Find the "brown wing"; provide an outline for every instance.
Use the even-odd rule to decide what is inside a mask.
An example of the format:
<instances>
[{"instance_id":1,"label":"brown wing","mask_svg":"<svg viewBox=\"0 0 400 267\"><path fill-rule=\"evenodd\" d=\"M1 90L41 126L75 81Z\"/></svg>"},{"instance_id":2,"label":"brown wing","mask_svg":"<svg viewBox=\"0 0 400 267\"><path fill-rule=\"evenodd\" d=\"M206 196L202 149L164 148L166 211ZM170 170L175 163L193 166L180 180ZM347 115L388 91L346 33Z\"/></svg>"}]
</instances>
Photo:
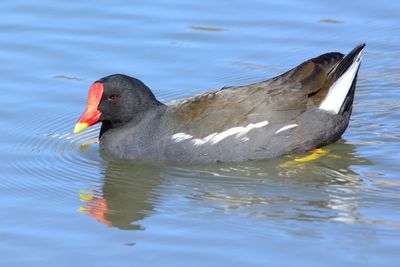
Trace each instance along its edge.
<instances>
[{"instance_id":1,"label":"brown wing","mask_svg":"<svg viewBox=\"0 0 400 267\"><path fill-rule=\"evenodd\" d=\"M220 132L229 128L240 126L267 120L271 123L290 121L302 114L309 105L317 104L320 98L326 94L324 87L330 70L344 57L339 53L329 53L309 60L289 71L277 77L258 83L243 86L231 87L194 96L170 105L167 112L171 116L175 132L183 132L199 137L203 137L215 132Z\"/></svg>"}]
</instances>

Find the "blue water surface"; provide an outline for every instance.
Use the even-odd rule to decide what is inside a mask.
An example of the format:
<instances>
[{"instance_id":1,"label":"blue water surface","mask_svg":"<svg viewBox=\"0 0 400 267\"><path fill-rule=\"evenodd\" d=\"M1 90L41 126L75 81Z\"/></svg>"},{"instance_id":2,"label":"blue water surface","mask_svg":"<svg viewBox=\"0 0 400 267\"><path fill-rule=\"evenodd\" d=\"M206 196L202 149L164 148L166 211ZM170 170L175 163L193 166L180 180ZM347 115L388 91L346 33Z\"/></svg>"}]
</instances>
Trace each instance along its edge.
<instances>
[{"instance_id":1,"label":"blue water surface","mask_svg":"<svg viewBox=\"0 0 400 267\"><path fill-rule=\"evenodd\" d=\"M0 211L0 266L348 266L397 266L400 259L400 90L400 1L318 1L314 0L252 1L185 1L177 0L123 1L111 0L89 1L5 1L0 2L0 84L2 95L0 99ZM70 132L85 106L87 90L92 82L108 74L123 73L139 78L151 88L160 100L166 102L217 88L260 81L281 73L309 58L331 51L348 52L361 41L367 43L359 76L352 120L342 140L324 148L326 153L313 161L292 164L294 158L287 157L267 161L197 166L158 162L137 162L105 161L99 155L97 142L98 126L76 136Z\"/></svg>"}]
</instances>

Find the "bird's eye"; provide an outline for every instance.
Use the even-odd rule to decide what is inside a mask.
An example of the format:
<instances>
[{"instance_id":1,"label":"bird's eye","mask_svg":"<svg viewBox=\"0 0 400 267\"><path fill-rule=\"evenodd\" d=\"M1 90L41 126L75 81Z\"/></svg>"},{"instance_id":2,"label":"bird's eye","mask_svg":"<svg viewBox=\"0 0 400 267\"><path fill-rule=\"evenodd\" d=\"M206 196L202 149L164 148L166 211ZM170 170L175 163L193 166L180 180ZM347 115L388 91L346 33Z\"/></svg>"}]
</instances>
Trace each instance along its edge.
<instances>
[{"instance_id":1,"label":"bird's eye","mask_svg":"<svg viewBox=\"0 0 400 267\"><path fill-rule=\"evenodd\" d=\"M109 96L108 99L110 101L116 101L117 100L119 96L117 94L113 94Z\"/></svg>"}]
</instances>

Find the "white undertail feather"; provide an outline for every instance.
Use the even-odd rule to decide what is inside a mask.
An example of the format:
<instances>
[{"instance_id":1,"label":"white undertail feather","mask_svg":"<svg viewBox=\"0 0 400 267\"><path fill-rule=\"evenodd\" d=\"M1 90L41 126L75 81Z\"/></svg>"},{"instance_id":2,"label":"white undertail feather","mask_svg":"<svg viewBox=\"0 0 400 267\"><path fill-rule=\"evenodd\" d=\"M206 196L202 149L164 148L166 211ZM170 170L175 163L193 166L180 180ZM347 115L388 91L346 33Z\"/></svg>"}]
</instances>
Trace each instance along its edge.
<instances>
[{"instance_id":1,"label":"white undertail feather","mask_svg":"<svg viewBox=\"0 0 400 267\"><path fill-rule=\"evenodd\" d=\"M338 114L349 91L357 73L359 66L361 62L361 53L359 53L352 64L341 77L338 78L329 89L329 91L327 95L320 105L319 108L333 113Z\"/></svg>"}]
</instances>

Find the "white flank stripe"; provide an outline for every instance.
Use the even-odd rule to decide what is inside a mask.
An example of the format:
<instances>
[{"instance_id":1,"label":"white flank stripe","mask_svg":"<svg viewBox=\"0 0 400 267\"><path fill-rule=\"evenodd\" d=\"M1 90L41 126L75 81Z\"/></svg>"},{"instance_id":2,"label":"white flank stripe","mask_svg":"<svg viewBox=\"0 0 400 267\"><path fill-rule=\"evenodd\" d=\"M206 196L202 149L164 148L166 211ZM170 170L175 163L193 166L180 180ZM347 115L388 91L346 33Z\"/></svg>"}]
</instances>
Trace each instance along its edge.
<instances>
[{"instance_id":1,"label":"white flank stripe","mask_svg":"<svg viewBox=\"0 0 400 267\"><path fill-rule=\"evenodd\" d=\"M181 142L185 140L187 140L193 138L193 136L183 133L177 133L173 135L172 138L175 142Z\"/></svg>"},{"instance_id":2,"label":"white flank stripe","mask_svg":"<svg viewBox=\"0 0 400 267\"><path fill-rule=\"evenodd\" d=\"M240 137L244 135L250 131L250 130L263 127L269 124L269 122L267 121L261 121L263 122L255 123L256 124L251 123L245 127L237 127L231 128L218 134L211 138L210 142L213 144L215 144L230 136L235 135L237 135L237 137Z\"/></svg>"},{"instance_id":3,"label":"white flank stripe","mask_svg":"<svg viewBox=\"0 0 400 267\"><path fill-rule=\"evenodd\" d=\"M292 124L285 126L279 129L274 133L277 134L283 131L293 128L298 126L298 124Z\"/></svg>"},{"instance_id":4,"label":"white flank stripe","mask_svg":"<svg viewBox=\"0 0 400 267\"><path fill-rule=\"evenodd\" d=\"M355 77L357 73L358 68L361 62L361 52L352 64L348 69L331 87L327 95L321 104L319 108L333 113L338 114L339 111L345 99L345 98L349 91Z\"/></svg>"},{"instance_id":5,"label":"white flank stripe","mask_svg":"<svg viewBox=\"0 0 400 267\"><path fill-rule=\"evenodd\" d=\"M220 133L214 133L207 136L201 139L200 138L192 139L194 137L190 135L185 133L177 133L172 136L172 139L176 142L180 142L191 139L195 146L199 146L209 142L213 145L216 144L226 138L230 136L236 135L236 137L241 137L246 134L253 129L260 128L261 128L269 124L269 122L267 121L261 121L263 122L255 123L256 124L251 123L249 124L245 127L234 127ZM246 141L250 140L246 137L245 137L240 140Z\"/></svg>"},{"instance_id":6,"label":"white flank stripe","mask_svg":"<svg viewBox=\"0 0 400 267\"><path fill-rule=\"evenodd\" d=\"M215 136L218 134L216 133L212 133L214 134L209 135L206 137L202 139L194 139L193 141L196 146L202 145L209 141Z\"/></svg>"}]
</instances>

